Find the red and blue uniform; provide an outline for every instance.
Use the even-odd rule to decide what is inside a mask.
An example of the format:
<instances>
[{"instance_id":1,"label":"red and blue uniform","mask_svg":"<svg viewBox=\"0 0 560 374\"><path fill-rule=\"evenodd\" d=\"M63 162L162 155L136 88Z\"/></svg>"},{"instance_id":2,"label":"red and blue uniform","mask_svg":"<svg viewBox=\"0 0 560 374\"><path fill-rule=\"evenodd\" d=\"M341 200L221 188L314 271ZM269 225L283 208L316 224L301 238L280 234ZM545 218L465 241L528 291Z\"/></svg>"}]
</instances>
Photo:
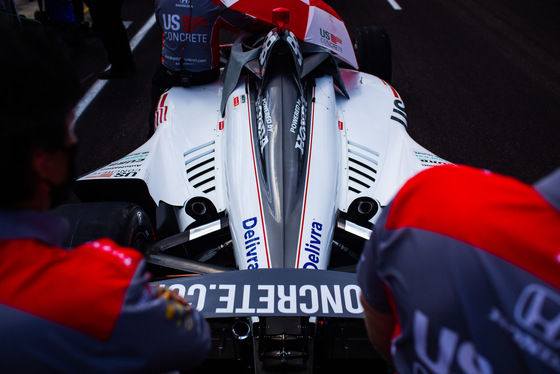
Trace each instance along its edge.
<instances>
[{"instance_id":1,"label":"red and blue uniform","mask_svg":"<svg viewBox=\"0 0 560 374\"><path fill-rule=\"evenodd\" d=\"M512 178L464 166L438 166L420 173L407 182L381 216L370 239L365 246L358 270L359 283L366 300L375 311L393 314L397 322L391 348L396 370L401 374L412 373L560 373L560 169L531 187Z\"/></svg>"},{"instance_id":2,"label":"red and blue uniform","mask_svg":"<svg viewBox=\"0 0 560 374\"><path fill-rule=\"evenodd\" d=\"M162 63L167 69L177 72L183 70L197 73L217 68L220 62L219 47L219 29L226 26L242 29L249 27L253 22L253 18L228 8L219 0L155 0L155 13L162 32Z\"/></svg>"},{"instance_id":3,"label":"red and blue uniform","mask_svg":"<svg viewBox=\"0 0 560 374\"><path fill-rule=\"evenodd\" d=\"M254 18L226 7L220 0L156 0L154 9L158 25L162 32L161 64L157 67L152 78L151 99L148 134L150 137L154 132L154 125L158 125L154 117L161 95L169 88L181 86L186 87L201 85L215 82L220 75L219 29L225 28L235 31L246 29L253 24Z\"/></svg>"},{"instance_id":4,"label":"red and blue uniform","mask_svg":"<svg viewBox=\"0 0 560 374\"><path fill-rule=\"evenodd\" d=\"M141 254L134 250L118 246L111 240L99 240L68 250L57 246L65 232L65 221L51 214L29 211L0 211L0 329L2 338L0 344L0 372L11 373L153 373L194 367L203 361L210 347L210 334L205 320L196 310L181 305L165 297L149 285L149 275L144 270L145 263Z\"/></svg>"}]
</instances>

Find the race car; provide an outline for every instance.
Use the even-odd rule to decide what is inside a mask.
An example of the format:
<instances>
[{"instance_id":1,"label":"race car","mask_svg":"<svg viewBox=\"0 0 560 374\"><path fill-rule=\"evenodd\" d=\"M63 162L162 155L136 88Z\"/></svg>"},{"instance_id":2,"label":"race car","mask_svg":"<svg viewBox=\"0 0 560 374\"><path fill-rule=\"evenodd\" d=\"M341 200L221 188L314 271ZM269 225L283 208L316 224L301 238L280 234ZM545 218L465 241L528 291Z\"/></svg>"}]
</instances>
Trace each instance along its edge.
<instances>
[{"instance_id":1,"label":"race car","mask_svg":"<svg viewBox=\"0 0 560 374\"><path fill-rule=\"evenodd\" d=\"M347 30L331 29L328 21L320 27L316 38L294 35L286 19L287 9L270 10L276 25L267 35L241 34L233 44L223 49L227 59L220 81L201 86L173 87L161 96L155 115L156 131L147 142L126 156L85 175L76 182L75 192L82 202L57 208L73 225L65 246L71 247L104 236L143 252L154 276L154 286L175 289L205 315L213 330L213 347L206 365L222 365L245 372L322 372L347 359L367 359L384 374L386 368L366 337L355 270L364 244L384 207L408 178L426 168L447 163L414 141L407 133L407 118L402 98L390 84L390 43L385 29L378 27L360 28L351 39Z\"/></svg>"}]
</instances>

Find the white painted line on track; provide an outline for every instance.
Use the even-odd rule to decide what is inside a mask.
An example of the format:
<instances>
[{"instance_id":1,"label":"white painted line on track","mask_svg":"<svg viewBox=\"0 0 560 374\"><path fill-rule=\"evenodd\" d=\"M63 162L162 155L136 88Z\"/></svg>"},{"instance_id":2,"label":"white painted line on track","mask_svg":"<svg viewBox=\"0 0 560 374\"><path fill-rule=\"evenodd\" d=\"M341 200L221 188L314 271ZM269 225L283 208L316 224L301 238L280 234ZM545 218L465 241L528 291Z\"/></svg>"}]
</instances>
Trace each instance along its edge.
<instances>
[{"instance_id":1,"label":"white painted line on track","mask_svg":"<svg viewBox=\"0 0 560 374\"><path fill-rule=\"evenodd\" d=\"M74 127L76 122L81 115L89 105L95 98L103 88L108 81L109 80L97 80L90 88L85 94L77 105L75 109L75 116ZM130 43L131 50L133 51L151 28L155 24L156 20L155 15L152 15L148 21L144 25L140 30L132 39Z\"/></svg>"},{"instance_id":2,"label":"white painted line on track","mask_svg":"<svg viewBox=\"0 0 560 374\"><path fill-rule=\"evenodd\" d=\"M150 18L142 28L133 38L130 43L131 49L132 50L134 50L139 43L144 37L151 28L156 22L156 18L153 14Z\"/></svg>"},{"instance_id":3,"label":"white painted line on track","mask_svg":"<svg viewBox=\"0 0 560 374\"><path fill-rule=\"evenodd\" d=\"M392 7L396 10L400 10L402 9L398 3L397 4L396 0L387 0Z\"/></svg>"}]
</instances>

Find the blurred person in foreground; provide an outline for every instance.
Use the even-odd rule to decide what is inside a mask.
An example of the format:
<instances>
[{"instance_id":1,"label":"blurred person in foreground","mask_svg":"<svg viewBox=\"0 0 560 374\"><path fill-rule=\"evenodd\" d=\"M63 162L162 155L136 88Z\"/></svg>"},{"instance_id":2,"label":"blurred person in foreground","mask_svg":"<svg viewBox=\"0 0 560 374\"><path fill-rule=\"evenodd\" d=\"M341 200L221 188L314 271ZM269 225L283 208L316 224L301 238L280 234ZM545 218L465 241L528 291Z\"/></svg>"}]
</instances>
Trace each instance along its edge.
<instances>
[{"instance_id":1,"label":"blurred person in foreground","mask_svg":"<svg viewBox=\"0 0 560 374\"><path fill-rule=\"evenodd\" d=\"M396 195L377 223L371 238L366 244L358 269L366 325L370 339L378 351L400 374L411 373L560 373L560 168L531 187L512 178L465 166L438 166L422 172L410 179Z\"/></svg>"},{"instance_id":2,"label":"blurred person in foreground","mask_svg":"<svg viewBox=\"0 0 560 374\"><path fill-rule=\"evenodd\" d=\"M134 250L117 246L113 241L102 239L68 250L59 246L68 226L65 221L47 212L59 190L64 190L73 179L73 165L76 140L73 131L73 109L82 92L72 66L55 44L43 35L0 29L0 88L4 98L0 102L0 172L3 176L0 194L0 329L2 336L0 343L0 371L8 373L158 373L192 368L204 360L210 346L209 328L203 317L182 298L168 291L151 288L142 255Z\"/></svg>"}]
</instances>

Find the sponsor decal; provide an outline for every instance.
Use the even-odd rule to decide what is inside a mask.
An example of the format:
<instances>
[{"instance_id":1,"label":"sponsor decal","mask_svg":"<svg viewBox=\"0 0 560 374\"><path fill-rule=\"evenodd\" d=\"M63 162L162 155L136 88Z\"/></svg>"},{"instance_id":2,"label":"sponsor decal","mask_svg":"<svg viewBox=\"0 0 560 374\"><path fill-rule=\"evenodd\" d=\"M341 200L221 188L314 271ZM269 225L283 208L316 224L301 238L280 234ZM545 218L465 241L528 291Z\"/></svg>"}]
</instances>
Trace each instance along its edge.
<instances>
[{"instance_id":1,"label":"sponsor decal","mask_svg":"<svg viewBox=\"0 0 560 374\"><path fill-rule=\"evenodd\" d=\"M218 126L219 130L223 130L224 128L225 123L224 121L220 121Z\"/></svg>"},{"instance_id":2,"label":"sponsor decal","mask_svg":"<svg viewBox=\"0 0 560 374\"><path fill-rule=\"evenodd\" d=\"M120 178L135 177L141 169L125 169L127 170L122 170L114 174L115 179L116 178Z\"/></svg>"},{"instance_id":3,"label":"sponsor decal","mask_svg":"<svg viewBox=\"0 0 560 374\"><path fill-rule=\"evenodd\" d=\"M143 151L145 152L134 153L124 157L119 161L117 161L117 163L134 162L135 162L139 163L145 161L145 160L149 153L148 151Z\"/></svg>"},{"instance_id":4,"label":"sponsor decal","mask_svg":"<svg viewBox=\"0 0 560 374\"><path fill-rule=\"evenodd\" d=\"M145 161L146 157L148 154L148 152L141 152L143 153L133 154L125 157L108 165L108 167L112 167L119 166L135 164L140 164Z\"/></svg>"},{"instance_id":5,"label":"sponsor decal","mask_svg":"<svg viewBox=\"0 0 560 374\"><path fill-rule=\"evenodd\" d=\"M105 173L101 174L89 175L85 177L86 179L101 178L108 178L114 175L114 173Z\"/></svg>"},{"instance_id":6,"label":"sponsor decal","mask_svg":"<svg viewBox=\"0 0 560 374\"><path fill-rule=\"evenodd\" d=\"M169 286L170 290L178 289L179 294L187 298L197 310L203 312L208 311L207 304L210 299L218 300L215 307L208 312L215 318L221 315L275 315L284 314L305 315L360 314L364 311L359 301L360 288L356 285L348 285L344 286L314 285L278 285L270 284L248 285L226 284L194 284L187 288L179 284ZM204 313L207 318L209 313Z\"/></svg>"},{"instance_id":7,"label":"sponsor decal","mask_svg":"<svg viewBox=\"0 0 560 374\"><path fill-rule=\"evenodd\" d=\"M560 357L555 350L550 348L545 344L509 321L502 313L499 309L493 307L488 316L488 319L500 327L505 333L509 335L512 342L517 345L520 349L528 354L533 356L545 364L553 368L556 372L560 372Z\"/></svg>"},{"instance_id":8,"label":"sponsor decal","mask_svg":"<svg viewBox=\"0 0 560 374\"><path fill-rule=\"evenodd\" d=\"M104 178L112 177L116 178L121 177L121 178L128 177L134 177L142 170L139 168L134 169L122 168L118 167L114 168L107 167L92 173L86 176L85 179Z\"/></svg>"},{"instance_id":9,"label":"sponsor decal","mask_svg":"<svg viewBox=\"0 0 560 374\"><path fill-rule=\"evenodd\" d=\"M294 133L295 134L299 120L301 108L301 101L298 97L298 99L295 105L294 113L293 118L291 123L290 132Z\"/></svg>"},{"instance_id":10,"label":"sponsor decal","mask_svg":"<svg viewBox=\"0 0 560 374\"><path fill-rule=\"evenodd\" d=\"M342 41L339 37L332 33L328 31L321 28L320 27L319 33L320 31L320 41L325 45L326 45L332 49L338 51L338 52L342 52Z\"/></svg>"},{"instance_id":11,"label":"sponsor decal","mask_svg":"<svg viewBox=\"0 0 560 374\"><path fill-rule=\"evenodd\" d=\"M397 122L406 127L407 127L407 116L405 112L405 110L404 103L399 99L395 99L394 102L393 115L389 118L392 120Z\"/></svg>"},{"instance_id":12,"label":"sponsor decal","mask_svg":"<svg viewBox=\"0 0 560 374\"><path fill-rule=\"evenodd\" d=\"M177 32L165 32L165 36L166 40L171 41L175 41L183 43L187 42L194 43L207 43L208 37L206 34L201 34ZM189 61L186 58L185 61Z\"/></svg>"},{"instance_id":13,"label":"sponsor decal","mask_svg":"<svg viewBox=\"0 0 560 374\"><path fill-rule=\"evenodd\" d=\"M175 4L176 7L185 8L192 8L193 6L191 4L191 0L180 0L180 2Z\"/></svg>"},{"instance_id":14,"label":"sponsor decal","mask_svg":"<svg viewBox=\"0 0 560 374\"><path fill-rule=\"evenodd\" d=\"M271 117L269 108L268 103L266 98L263 98L262 101L262 110L264 115L264 119L268 129L268 131L271 131L272 129L272 119Z\"/></svg>"},{"instance_id":15,"label":"sponsor decal","mask_svg":"<svg viewBox=\"0 0 560 374\"><path fill-rule=\"evenodd\" d=\"M259 267L257 250L259 245L261 244L259 235L258 237L253 229L257 225L258 221L256 217L252 217L243 221L244 234L243 236L245 241L244 242L247 265L247 269L256 269Z\"/></svg>"},{"instance_id":16,"label":"sponsor decal","mask_svg":"<svg viewBox=\"0 0 560 374\"><path fill-rule=\"evenodd\" d=\"M427 167L439 165L448 164L449 163L445 160L434 155L430 153L420 152L414 151L416 152L414 152L417 158L421 161L422 165L423 166Z\"/></svg>"},{"instance_id":17,"label":"sponsor decal","mask_svg":"<svg viewBox=\"0 0 560 374\"><path fill-rule=\"evenodd\" d=\"M259 98L257 102L257 130L259 142L260 149L262 153L269 141L268 134L272 127L272 121L268 107L267 103L266 98Z\"/></svg>"},{"instance_id":18,"label":"sponsor decal","mask_svg":"<svg viewBox=\"0 0 560 374\"><path fill-rule=\"evenodd\" d=\"M437 327L431 326L429 317L419 310L415 310L413 321L413 332L415 353L419 361L413 362L413 373L451 373L451 366L455 361L462 373L470 373L489 374L494 372L492 366L488 360L477 352L474 345L471 341L461 341L460 336L457 332L442 326L438 333ZM437 349L428 349L428 342L437 342ZM437 333L436 337L432 336Z\"/></svg>"},{"instance_id":19,"label":"sponsor decal","mask_svg":"<svg viewBox=\"0 0 560 374\"><path fill-rule=\"evenodd\" d=\"M115 177L113 178L135 177L141 170L142 165L150 152L141 152L129 155L87 175L84 179L104 178Z\"/></svg>"},{"instance_id":20,"label":"sponsor decal","mask_svg":"<svg viewBox=\"0 0 560 374\"><path fill-rule=\"evenodd\" d=\"M208 27L208 18L181 16L177 14L162 14L161 18L161 25L167 41L173 41L197 43L208 43L208 33L195 33L196 29L200 27Z\"/></svg>"},{"instance_id":21,"label":"sponsor decal","mask_svg":"<svg viewBox=\"0 0 560 374\"><path fill-rule=\"evenodd\" d=\"M296 58L297 62L300 67L303 65L303 57L300 51L299 44L295 36L292 32L288 31L288 34L285 39L290 46L293 51Z\"/></svg>"},{"instance_id":22,"label":"sponsor decal","mask_svg":"<svg viewBox=\"0 0 560 374\"><path fill-rule=\"evenodd\" d=\"M304 99L301 102L301 110L300 119L299 132L298 130L295 146L295 148L300 150L302 156L303 156L305 147L306 133L306 119L307 107L307 103Z\"/></svg>"},{"instance_id":23,"label":"sponsor decal","mask_svg":"<svg viewBox=\"0 0 560 374\"><path fill-rule=\"evenodd\" d=\"M234 107L237 107L240 103L239 97L235 97L233 100L233 103Z\"/></svg>"},{"instance_id":24,"label":"sponsor decal","mask_svg":"<svg viewBox=\"0 0 560 374\"><path fill-rule=\"evenodd\" d=\"M167 121L167 117L168 107L166 104L166 100L168 96L168 93L164 93L160 98L154 115L155 115L155 127L159 126L161 124L166 121Z\"/></svg>"},{"instance_id":25,"label":"sponsor decal","mask_svg":"<svg viewBox=\"0 0 560 374\"><path fill-rule=\"evenodd\" d=\"M312 271L301 269L259 269L250 271L245 270L156 282L159 287L167 287L171 291L175 290L207 318L262 315L323 316L362 318L363 308L359 301L360 289L355 280L355 275L328 271Z\"/></svg>"},{"instance_id":26,"label":"sponsor decal","mask_svg":"<svg viewBox=\"0 0 560 374\"><path fill-rule=\"evenodd\" d=\"M259 62L261 66L261 75L265 74L264 73L264 68L268 58L270 52L272 47L281 37L272 29L267 35L263 44L259 58ZM284 39L288 44L291 48L296 58L297 63L300 68L303 64L303 57L299 47L299 44L295 35L291 31L287 30L287 33Z\"/></svg>"},{"instance_id":27,"label":"sponsor decal","mask_svg":"<svg viewBox=\"0 0 560 374\"><path fill-rule=\"evenodd\" d=\"M526 287L523 291L517 302L514 312L514 317L519 325L540 339L554 347L560 348L560 294L537 284L533 284Z\"/></svg>"},{"instance_id":28,"label":"sponsor decal","mask_svg":"<svg viewBox=\"0 0 560 374\"><path fill-rule=\"evenodd\" d=\"M560 294L539 284L529 284L521 293L516 303L513 313L514 322L510 320L498 308L493 307L488 315L488 319L502 329L519 349L534 357L557 372L560 372L560 356L557 351L560 346Z\"/></svg>"},{"instance_id":29,"label":"sponsor decal","mask_svg":"<svg viewBox=\"0 0 560 374\"><path fill-rule=\"evenodd\" d=\"M303 268L308 269L318 269L317 264L319 263L321 255L321 248L322 230L323 226L321 223L314 221L311 226L310 238L309 242L305 243L304 253L307 257L307 261L304 263Z\"/></svg>"},{"instance_id":30,"label":"sponsor decal","mask_svg":"<svg viewBox=\"0 0 560 374\"><path fill-rule=\"evenodd\" d=\"M342 121L338 121L338 128L339 130L343 130L344 128L343 123Z\"/></svg>"},{"instance_id":31,"label":"sponsor decal","mask_svg":"<svg viewBox=\"0 0 560 374\"><path fill-rule=\"evenodd\" d=\"M261 73L262 74L264 74L264 66L271 48L276 41L280 39L279 35L273 31L270 31L267 35L263 44L261 52L259 56L259 62L262 68Z\"/></svg>"},{"instance_id":32,"label":"sponsor decal","mask_svg":"<svg viewBox=\"0 0 560 374\"><path fill-rule=\"evenodd\" d=\"M195 17L182 16L182 29L183 31L187 31L190 33L194 32L197 27L203 27L208 26L208 19L199 16Z\"/></svg>"}]
</instances>

